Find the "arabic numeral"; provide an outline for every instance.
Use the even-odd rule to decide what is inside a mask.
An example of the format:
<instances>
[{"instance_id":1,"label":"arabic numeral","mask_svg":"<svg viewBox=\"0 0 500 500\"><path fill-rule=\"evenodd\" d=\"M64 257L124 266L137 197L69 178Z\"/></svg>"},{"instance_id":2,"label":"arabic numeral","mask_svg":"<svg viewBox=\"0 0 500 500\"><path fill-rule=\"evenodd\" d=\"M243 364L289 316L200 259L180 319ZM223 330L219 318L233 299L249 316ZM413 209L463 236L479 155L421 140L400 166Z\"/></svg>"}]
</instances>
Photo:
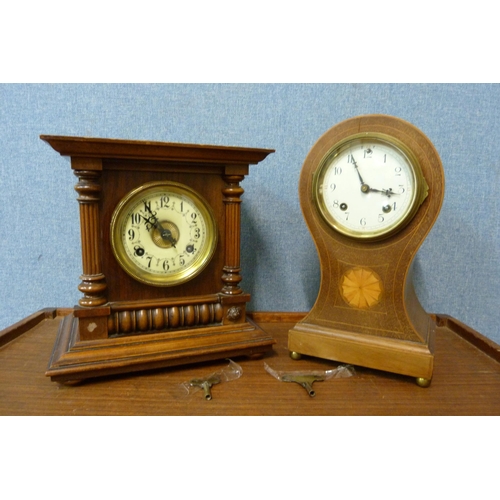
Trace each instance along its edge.
<instances>
[{"instance_id":1,"label":"arabic numeral","mask_svg":"<svg viewBox=\"0 0 500 500\"><path fill-rule=\"evenodd\" d=\"M139 225L142 219L142 215L141 217L140 213L135 213L135 212L131 214L131 218L133 226L134 225Z\"/></svg>"}]
</instances>

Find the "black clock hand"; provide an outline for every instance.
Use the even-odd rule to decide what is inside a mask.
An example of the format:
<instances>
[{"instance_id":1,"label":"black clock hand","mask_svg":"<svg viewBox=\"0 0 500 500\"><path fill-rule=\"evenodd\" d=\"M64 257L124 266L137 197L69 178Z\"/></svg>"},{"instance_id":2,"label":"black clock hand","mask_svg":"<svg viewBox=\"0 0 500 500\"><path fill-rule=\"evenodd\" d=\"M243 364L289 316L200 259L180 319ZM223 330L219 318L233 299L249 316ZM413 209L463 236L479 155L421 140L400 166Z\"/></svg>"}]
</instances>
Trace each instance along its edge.
<instances>
[{"instance_id":1,"label":"black clock hand","mask_svg":"<svg viewBox=\"0 0 500 500\"><path fill-rule=\"evenodd\" d=\"M352 154L350 156L361 184L361 191L366 194L367 193L372 190L369 185L365 183L360 173L357 163L354 158Z\"/></svg>"},{"instance_id":2,"label":"black clock hand","mask_svg":"<svg viewBox=\"0 0 500 500\"><path fill-rule=\"evenodd\" d=\"M169 229L163 228L163 227L156 216L156 213L153 213L149 207L145 205L146 210L152 215L147 219L143 217L148 223L153 225L159 231L161 238L165 241L169 241L175 249L176 240L173 238L172 233Z\"/></svg>"},{"instance_id":3,"label":"black clock hand","mask_svg":"<svg viewBox=\"0 0 500 500\"><path fill-rule=\"evenodd\" d=\"M158 230L159 231L161 236L164 241L169 241L171 244L174 249L175 247L176 241L173 237L172 233L169 229L163 228L159 222L157 221L155 225Z\"/></svg>"},{"instance_id":4,"label":"black clock hand","mask_svg":"<svg viewBox=\"0 0 500 500\"><path fill-rule=\"evenodd\" d=\"M367 191L374 192L379 192L383 194L384 194L390 198L393 195L397 195L400 193L396 193L392 191L392 188L384 190L380 190L369 187Z\"/></svg>"},{"instance_id":5,"label":"black clock hand","mask_svg":"<svg viewBox=\"0 0 500 500\"><path fill-rule=\"evenodd\" d=\"M395 195L399 194L394 192L393 193L392 188L384 190L380 190L373 188L372 188L367 184L364 181L360 173L357 163L354 158L352 154L350 155L351 159L354 166L356 170L358 176L361 183L361 191L366 194L366 193L371 192L379 192L383 194L384 194L390 198L392 194L393 195Z\"/></svg>"},{"instance_id":6,"label":"black clock hand","mask_svg":"<svg viewBox=\"0 0 500 500\"><path fill-rule=\"evenodd\" d=\"M362 187L365 186L367 186L364 181L360 173L357 163L354 159L353 155L351 153L351 159L353 164L355 168L360 181Z\"/></svg>"}]
</instances>

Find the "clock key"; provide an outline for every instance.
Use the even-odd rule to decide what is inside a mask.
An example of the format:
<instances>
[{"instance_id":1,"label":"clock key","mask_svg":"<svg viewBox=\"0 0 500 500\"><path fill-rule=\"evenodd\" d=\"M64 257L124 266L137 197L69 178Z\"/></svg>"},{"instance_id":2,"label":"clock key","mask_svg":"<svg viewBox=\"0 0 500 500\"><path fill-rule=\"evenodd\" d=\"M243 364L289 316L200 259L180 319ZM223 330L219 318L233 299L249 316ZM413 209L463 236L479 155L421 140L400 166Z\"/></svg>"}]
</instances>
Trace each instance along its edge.
<instances>
[{"instance_id":1,"label":"clock key","mask_svg":"<svg viewBox=\"0 0 500 500\"><path fill-rule=\"evenodd\" d=\"M317 381L322 381L326 379L322 375L314 374L303 375L289 374L285 374L280 377L283 382L294 382L302 386L308 393L310 397L314 397L316 394L312 387L312 384Z\"/></svg>"},{"instance_id":2,"label":"clock key","mask_svg":"<svg viewBox=\"0 0 500 500\"><path fill-rule=\"evenodd\" d=\"M194 379L190 381L190 385L194 387L200 387L204 392L204 396L207 401L212 399L211 391L211 387L221 382L221 378L217 375L213 375L207 378Z\"/></svg>"}]
</instances>

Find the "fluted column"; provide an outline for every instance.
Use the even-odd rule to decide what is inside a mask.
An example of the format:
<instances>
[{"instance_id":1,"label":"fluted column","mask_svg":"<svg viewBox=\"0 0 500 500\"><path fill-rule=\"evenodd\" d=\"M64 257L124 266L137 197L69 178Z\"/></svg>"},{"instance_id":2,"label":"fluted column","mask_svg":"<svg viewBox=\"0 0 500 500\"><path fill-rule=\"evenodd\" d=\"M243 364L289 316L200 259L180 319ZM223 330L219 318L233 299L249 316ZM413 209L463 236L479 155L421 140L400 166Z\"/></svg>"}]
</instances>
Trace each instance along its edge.
<instances>
[{"instance_id":1,"label":"fluted column","mask_svg":"<svg viewBox=\"0 0 500 500\"><path fill-rule=\"evenodd\" d=\"M242 279L240 272L240 239L241 197L244 191L239 184L245 177L242 175L224 175L223 178L227 185L222 189L223 197L223 201L225 205L225 261L222 278L223 284L222 293L229 295L237 295L243 293L239 285Z\"/></svg>"},{"instance_id":2,"label":"fluted column","mask_svg":"<svg viewBox=\"0 0 500 500\"><path fill-rule=\"evenodd\" d=\"M80 278L82 281L78 288L84 295L79 301L80 306L85 307L99 306L107 302L105 277L102 271L100 244L99 204L101 191L100 178L101 172L97 170L74 170L75 174L79 180L75 187L78 194L78 199L80 210L80 220L82 251L82 259L83 273Z\"/></svg>"}]
</instances>

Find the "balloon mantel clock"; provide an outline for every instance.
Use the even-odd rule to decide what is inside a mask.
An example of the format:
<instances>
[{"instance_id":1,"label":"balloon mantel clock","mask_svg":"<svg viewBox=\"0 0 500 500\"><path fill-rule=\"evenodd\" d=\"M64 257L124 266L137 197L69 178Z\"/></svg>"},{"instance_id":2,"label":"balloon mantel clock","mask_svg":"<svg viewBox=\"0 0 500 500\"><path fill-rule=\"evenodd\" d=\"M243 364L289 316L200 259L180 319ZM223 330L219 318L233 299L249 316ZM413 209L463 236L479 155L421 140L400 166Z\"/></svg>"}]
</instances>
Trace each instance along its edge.
<instances>
[{"instance_id":1,"label":"balloon mantel clock","mask_svg":"<svg viewBox=\"0 0 500 500\"><path fill-rule=\"evenodd\" d=\"M411 273L413 259L438 216L444 196L444 174L439 156L429 139L413 125L396 117L381 115L365 115L343 121L326 132L308 153L302 168L299 184L299 196L304 217L319 254L321 274L321 284L315 304L306 317L289 331L288 347L293 358L308 355L414 377L420 386L427 387L432 379L435 323L421 306L414 290Z\"/></svg>"},{"instance_id":2,"label":"balloon mantel clock","mask_svg":"<svg viewBox=\"0 0 500 500\"><path fill-rule=\"evenodd\" d=\"M251 297L241 289L240 244L241 182L249 172L249 166L265 159L273 150L246 148L55 136L40 136L61 155L71 157L71 166L78 179L76 186L80 211L81 244L83 271L78 289L84 294L71 314L63 318L46 374L54 381L67 382L105 375L177 365L241 355L254 356L270 350L275 341L246 316L246 305Z\"/></svg>"}]
</instances>

